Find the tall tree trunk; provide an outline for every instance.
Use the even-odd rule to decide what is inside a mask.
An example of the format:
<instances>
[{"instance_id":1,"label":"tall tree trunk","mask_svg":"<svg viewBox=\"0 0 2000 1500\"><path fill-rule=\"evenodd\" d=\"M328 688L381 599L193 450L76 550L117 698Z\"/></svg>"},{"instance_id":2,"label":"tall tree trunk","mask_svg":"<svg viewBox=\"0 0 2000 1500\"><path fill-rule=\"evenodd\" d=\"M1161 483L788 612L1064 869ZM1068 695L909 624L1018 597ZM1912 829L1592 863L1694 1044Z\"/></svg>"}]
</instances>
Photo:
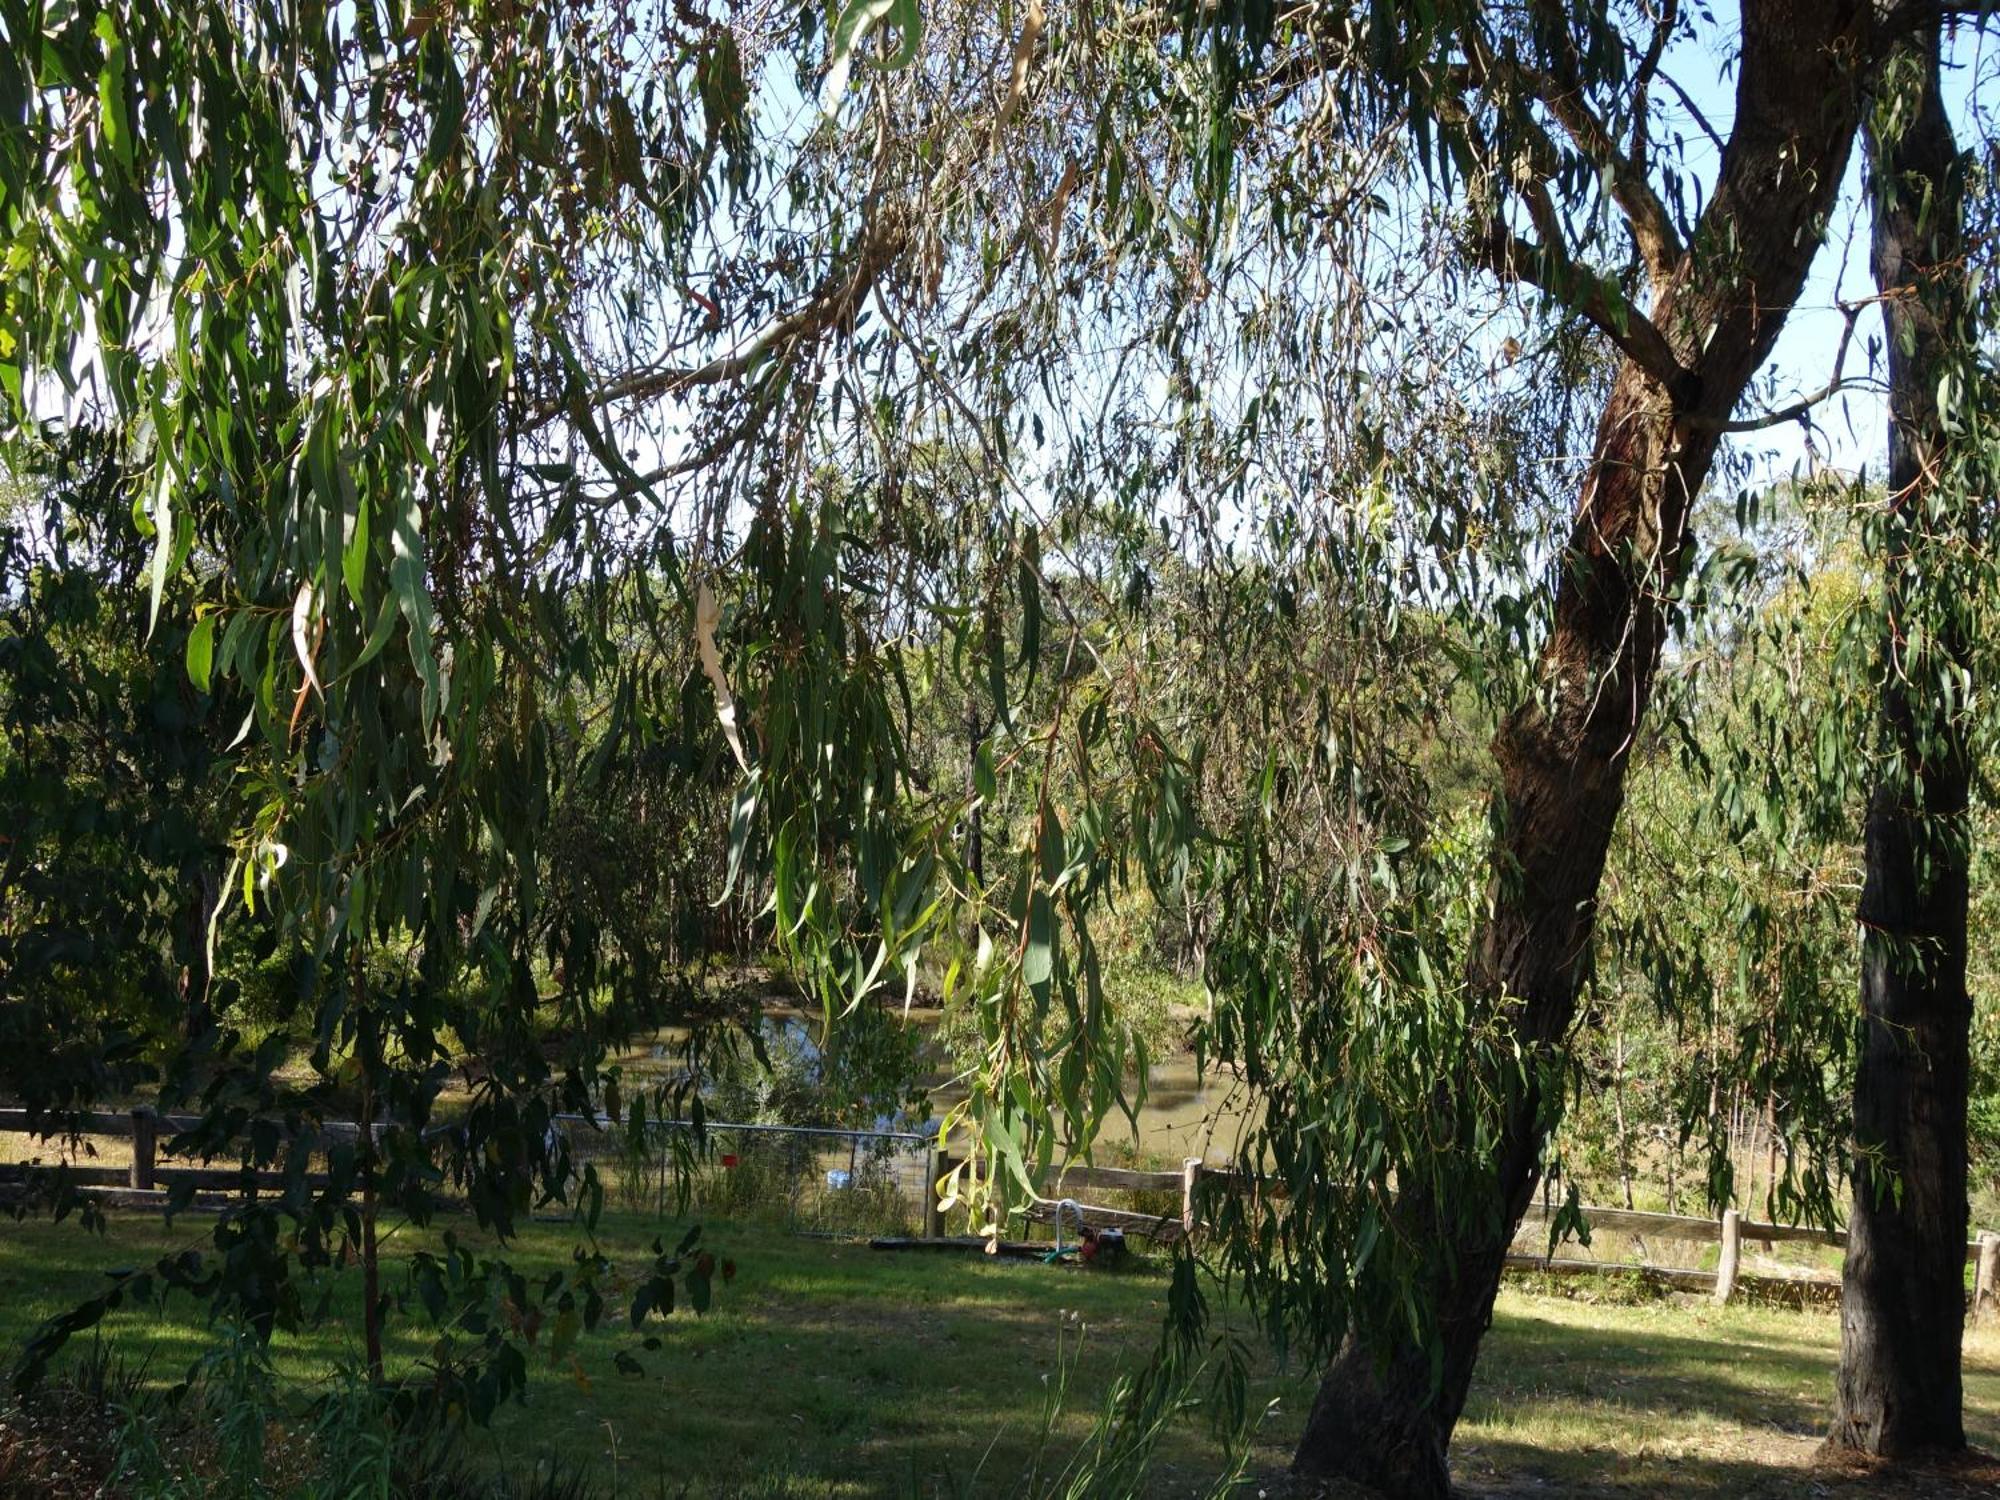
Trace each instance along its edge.
<instances>
[{"instance_id":1,"label":"tall tree trunk","mask_svg":"<svg viewBox=\"0 0 2000 1500\"><path fill-rule=\"evenodd\" d=\"M375 1086L382 1067L382 1051L376 1016L369 1002L362 948L350 939L350 1000L356 1020L355 1057L359 1065L360 1083L357 1116L357 1166L362 1198L360 1215L364 1361L370 1384L380 1389L385 1383L379 1253L377 1232L379 1211L378 1191L380 1164L375 1120L380 1107Z\"/></svg>"},{"instance_id":2,"label":"tall tree trunk","mask_svg":"<svg viewBox=\"0 0 2000 1500\"><path fill-rule=\"evenodd\" d=\"M1621 1025L1614 1038L1614 1069L1612 1086L1615 1132L1615 1146L1624 1207L1628 1210L1634 1209L1632 1157L1624 1105L1625 1047Z\"/></svg>"},{"instance_id":3,"label":"tall tree trunk","mask_svg":"<svg viewBox=\"0 0 2000 1500\"><path fill-rule=\"evenodd\" d=\"M1493 1096L1494 1170L1482 1201L1440 1204L1413 1190L1398 1204L1399 1235L1433 1256L1428 1288L1436 1350L1410 1340L1385 1350L1349 1339L1325 1374L1294 1459L1300 1474L1354 1479L1406 1500L1434 1500L1450 1493L1446 1449L1465 1402L1513 1233L1534 1192L1545 1139L1560 1110L1561 1088L1549 1089L1590 959L1597 890L1623 793L1627 760L1647 704L1667 627L1666 603L1689 561L1688 514L1708 475L1725 423L1772 347L1815 255L1856 134L1873 41L1871 8L1857 0L1744 0L1735 121L1714 194L1681 261L1655 290L1652 319L1692 377L1673 393L1632 362L1620 370L1601 418L1559 577L1553 624L1537 663L1541 694L1513 712L1494 739L1502 827L1494 848L1490 914L1469 955L1469 983L1520 1044L1530 1065L1443 1083L1454 1099Z\"/></svg>"},{"instance_id":4,"label":"tall tree trunk","mask_svg":"<svg viewBox=\"0 0 2000 1500\"><path fill-rule=\"evenodd\" d=\"M1842 1308L1842 1355L1831 1444L1889 1457L1964 1447L1960 1362L1968 1215L1966 1125L1971 1006L1966 987L1968 755L1962 720L1903 671L1899 661L1910 616L1936 619L1920 600L1948 586L1933 567L1972 524L1971 508L1934 492L1945 437L1935 399L1941 377L1950 370L1964 302L1962 163L1939 96L1939 39L1934 31L1917 39L1890 66L1884 109L1901 116L1901 134L1869 132L1875 277L1885 299L1890 395L1889 540L1883 567L1886 610L1881 736L1890 768L1873 792L1866 820L1860 992L1866 1030L1854 1091L1855 1170ZM1964 634L1950 631L1938 643L1963 667L1969 658Z\"/></svg>"},{"instance_id":5,"label":"tall tree trunk","mask_svg":"<svg viewBox=\"0 0 2000 1500\"><path fill-rule=\"evenodd\" d=\"M1777 1193L1779 1150L1779 1136L1776 1121L1775 1091L1767 1091L1764 1125L1765 1141L1765 1172L1764 1215L1766 1222L1775 1222L1777 1215Z\"/></svg>"}]
</instances>

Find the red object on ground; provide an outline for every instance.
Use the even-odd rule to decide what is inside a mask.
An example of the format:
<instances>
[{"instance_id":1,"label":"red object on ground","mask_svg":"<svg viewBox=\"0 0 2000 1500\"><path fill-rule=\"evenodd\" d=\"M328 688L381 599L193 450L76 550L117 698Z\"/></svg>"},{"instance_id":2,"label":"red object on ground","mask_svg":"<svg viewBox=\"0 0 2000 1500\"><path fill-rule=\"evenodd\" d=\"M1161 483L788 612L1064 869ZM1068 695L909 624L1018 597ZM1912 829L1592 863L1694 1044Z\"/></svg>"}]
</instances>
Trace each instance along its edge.
<instances>
[{"instance_id":1,"label":"red object on ground","mask_svg":"<svg viewBox=\"0 0 2000 1500\"><path fill-rule=\"evenodd\" d=\"M721 1163L724 1168L733 1168L737 1166L739 1158L735 1153L726 1153L721 1156Z\"/></svg>"}]
</instances>

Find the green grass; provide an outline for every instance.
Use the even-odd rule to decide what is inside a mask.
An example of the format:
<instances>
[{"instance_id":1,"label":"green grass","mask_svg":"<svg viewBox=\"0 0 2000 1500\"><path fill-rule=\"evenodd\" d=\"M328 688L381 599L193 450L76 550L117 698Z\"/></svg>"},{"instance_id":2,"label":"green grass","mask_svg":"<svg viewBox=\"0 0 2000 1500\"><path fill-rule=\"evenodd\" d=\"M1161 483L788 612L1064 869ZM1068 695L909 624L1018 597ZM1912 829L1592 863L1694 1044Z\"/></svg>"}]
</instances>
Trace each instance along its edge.
<instances>
[{"instance_id":1,"label":"green grass","mask_svg":"<svg viewBox=\"0 0 2000 1500\"><path fill-rule=\"evenodd\" d=\"M706 1317L676 1314L641 1378L617 1374L612 1353L632 1343L621 1326L579 1341L574 1367L537 1359L528 1402L473 1439L476 1452L516 1468L550 1454L586 1464L617 1494L842 1497L1013 1493L1038 1444L1047 1383L1080 1334L1068 1412L1057 1426L1059 1449L1082 1437L1116 1370L1142 1362L1158 1331L1166 1282L1145 1268L1123 1275L941 1254L889 1253L743 1226L710 1224L703 1240L739 1268ZM1625 1306L1509 1289L1504 1294L1454 1453L1459 1473L1477 1493L1550 1495L1797 1496L1848 1492L1810 1468L1829 1402L1839 1331L1834 1314L1672 1300ZM0 1231L0 1337L17 1342L40 1319L99 1287L104 1270L203 1239L209 1225L191 1216L170 1231L124 1219L102 1240L65 1225L30 1223ZM128 1356L150 1355L161 1383L175 1379L204 1346L197 1313L181 1302L165 1318L127 1310L111 1318L105 1335ZM307 1388L360 1356L351 1315L307 1335L278 1340L279 1371ZM1967 1418L1975 1444L2000 1450L2000 1338L1979 1332L1967 1344ZM1280 1403L1258 1442L1258 1467L1281 1469L1312 1387L1304 1376L1264 1369L1253 1396ZM1197 1494L1221 1452L1200 1424L1188 1424L1166 1446L1155 1494ZM658 1225L635 1216L612 1219L601 1239L612 1259L637 1266ZM516 1248L526 1266L563 1261L575 1237L567 1225L536 1225ZM428 1337L413 1325L398 1335L397 1359L420 1357Z\"/></svg>"},{"instance_id":2,"label":"green grass","mask_svg":"<svg viewBox=\"0 0 2000 1500\"><path fill-rule=\"evenodd\" d=\"M549 1455L587 1464L624 1493L685 1494L834 1496L1009 1491L1039 1445L1046 1392L1068 1364L1076 1398L1059 1425L1061 1448L1082 1438L1117 1369L1139 1367L1159 1333L1167 1282L1152 1270L1108 1273L965 1255L882 1252L857 1244L794 1237L763 1227L710 1224L702 1241L738 1269L704 1318L683 1312L646 1328L665 1337L639 1378L616 1372L613 1352L634 1346L622 1320L581 1340L559 1367L537 1357L526 1405L509 1409L474 1445L513 1468ZM0 1240L0 1336L16 1344L40 1319L100 1289L104 1272L201 1239L207 1226L190 1216L171 1233L123 1220L104 1241L66 1225L12 1225ZM106 1321L105 1335L122 1354L150 1358L162 1384L176 1378L204 1347L196 1307L179 1301L166 1318L123 1309ZM303 1336L278 1336L275 1362L280 1373L308 1388L361 1358L350 1278L330 1324ZM615 1262L639 1267L660 1224L649 1218L608 1216L599 1241ZM569 1225L535 1225L513 1248L523 1270L565 1262L578 1237ZM1222 1456L1203 1431L1178 1434L1165 1458L1173 1471L1213 1473ZM392 1363L420 1358L430 1333L406 1323L391 1351Z\"/></svg>"},{"instance_id":3,"label":"green grass","mask_svg":"<svg viewBox=\"0 0 2000 1500\"><path fill-rule=\"evenodd\" d=\"M1678 1299L1635 1305L1608 1305L1506 1290L1453 1454L1458 1472L1467 1479L1525 1491L1640 1496L1818 1496L1844 1492L1812 1467L1826 1429L1839 1347L1838 1313ZM1977 1330L1968 1334L1965 1365L1967 1435L1978 1448L2000 1451L2000 1337Z\"/></svg>"}]
</instances>

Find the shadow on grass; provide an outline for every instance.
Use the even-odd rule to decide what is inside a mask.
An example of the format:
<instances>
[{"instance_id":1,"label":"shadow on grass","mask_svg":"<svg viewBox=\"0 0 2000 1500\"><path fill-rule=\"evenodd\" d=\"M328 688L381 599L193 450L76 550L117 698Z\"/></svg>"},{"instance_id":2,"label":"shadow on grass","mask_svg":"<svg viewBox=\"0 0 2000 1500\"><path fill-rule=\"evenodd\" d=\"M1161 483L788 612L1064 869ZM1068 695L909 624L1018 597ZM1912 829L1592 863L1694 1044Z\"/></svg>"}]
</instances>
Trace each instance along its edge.
<instances>
[{"instance_id":1,"label":"shadow on grass","mask_svg":"<svg viewBox=\"0 0 2000 1500\"><path fill-rule=\"evenodd\" d=\"M1794 1439L1782 1450L1768 1445L1750 1453L1697 1452L1666 1455L1610 1453L1577 1456L1559 1466L1549 1463L1550 1455L1525 1443L1488 1442L1455 1454L1454 1489L1465 1500L1622 1500L1632 1497L1671 1497L1675 1500L1991 1500L2000 1495L2000 1464L1978 1453L1956 1462L1877 1468L1823 1457L1817 1439Z\"/></svg>"},{"instance_id":2,"label":"shadow on grass","mask_svg":"<svg viewBox=\"0 0 2000 1500\"><path fill-rule=\"evenodd\" d=\"M1508 1414L1524 1403L1561 1403L1572 1410L1647 1411L1697 1410L1739 1425L1777 1428L1792 1434L1823 1430L1832 1372L1827 1348L1808 1342L1755 1337L1732 1341L1728 1327L1717 1327L1712 1335L1671 1333L1623 1322L1606 1328L1520 1316L1499 1319L1483 1356L1466 1418L1473 1423Z\"/></svg>"}]
</instances>

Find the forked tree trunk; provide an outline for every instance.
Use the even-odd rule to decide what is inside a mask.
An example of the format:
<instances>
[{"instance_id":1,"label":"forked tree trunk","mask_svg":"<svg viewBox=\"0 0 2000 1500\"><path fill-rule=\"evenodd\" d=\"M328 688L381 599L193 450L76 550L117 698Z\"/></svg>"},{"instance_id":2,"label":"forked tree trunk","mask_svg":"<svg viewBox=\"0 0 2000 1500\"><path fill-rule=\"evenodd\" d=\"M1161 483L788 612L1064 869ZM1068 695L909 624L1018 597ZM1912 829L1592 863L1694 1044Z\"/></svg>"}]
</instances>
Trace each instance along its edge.
<instances>
[{"instance_id":1,"label":"forked tree trunk","mask_svg":"<svg viewBox=\"0 0 2000 1500\"><path fill-rule=\"evenodd\" d=\"M1966 989L1968 752L1959 718L1942 712L1896 665L1906 615L1927 585L1928 563L1953 544L1952 530L1971 522L1970 506L1929 506L1944 436L1935 397L1964 305L1962 166L1939 95L1939 41L1935 31L1918 39L1890 70L1887 83L1909 102L1898 138L1868 137L1874 212L1873 257L1888 333L1891 542L1882 569L1890 637L1885 643L1882 745L1895 768L1873 792L1865 828L1861 993L1866 1029L1853 1096L1856 1161L1842 1304L1842 1354L1831 1444L1889 1457L1964 1447L1960 1361L1968 1216L1966 1130L1971 1003ZM1938 643L1962 665L1968 660L1964 636L1948 634Z\"/></svg>"},{"instance_id":2,"label":"forked tree trunk","mask_svg":"<svg viewBox=\"0 0 2000 1500\"><path fill-rule=\"evenodd\" d=\"M1693 378L1674 394L1630 362L1620 371L1602 416L1559 578L1553 624L1537 665L1543 700L1522 705L1494 738L1503 828L1494 848L1490 915L1468 959L1470 985L1507 1024L1534 1065L1556 1059L1590 958L1597 891L1623 793L1626 763L1648 701L1667 628L1666 603L1689 561L1689 508L1706 480L1726 421L1769 352L1807 274L1854 143L1873 40L1870 8L1859 0L1744 0L1735 123L1715 191L1684 257L1655 293L1652 318ZM1325 1375L1294 1459L1302 1475L1354 1479L1403 1500L1429 1500L1449 1494L1446 1449L1467 1397L1479 1343L1490 1322L1508 1243L1534 1191L1544 1142L1560 1107L1532 1064L1525 1079L1512 1070L1442 1084L1456 1098L1497 1095L1495 1170L1483 1202L1438 1205L1413 1192L1399 1205L1399 1234L1435 1257L1428 1290L1436 1319L1437 1357L1414 1341L1384 1351L1349 1341Z\"/></svg>"}]
</instances>

